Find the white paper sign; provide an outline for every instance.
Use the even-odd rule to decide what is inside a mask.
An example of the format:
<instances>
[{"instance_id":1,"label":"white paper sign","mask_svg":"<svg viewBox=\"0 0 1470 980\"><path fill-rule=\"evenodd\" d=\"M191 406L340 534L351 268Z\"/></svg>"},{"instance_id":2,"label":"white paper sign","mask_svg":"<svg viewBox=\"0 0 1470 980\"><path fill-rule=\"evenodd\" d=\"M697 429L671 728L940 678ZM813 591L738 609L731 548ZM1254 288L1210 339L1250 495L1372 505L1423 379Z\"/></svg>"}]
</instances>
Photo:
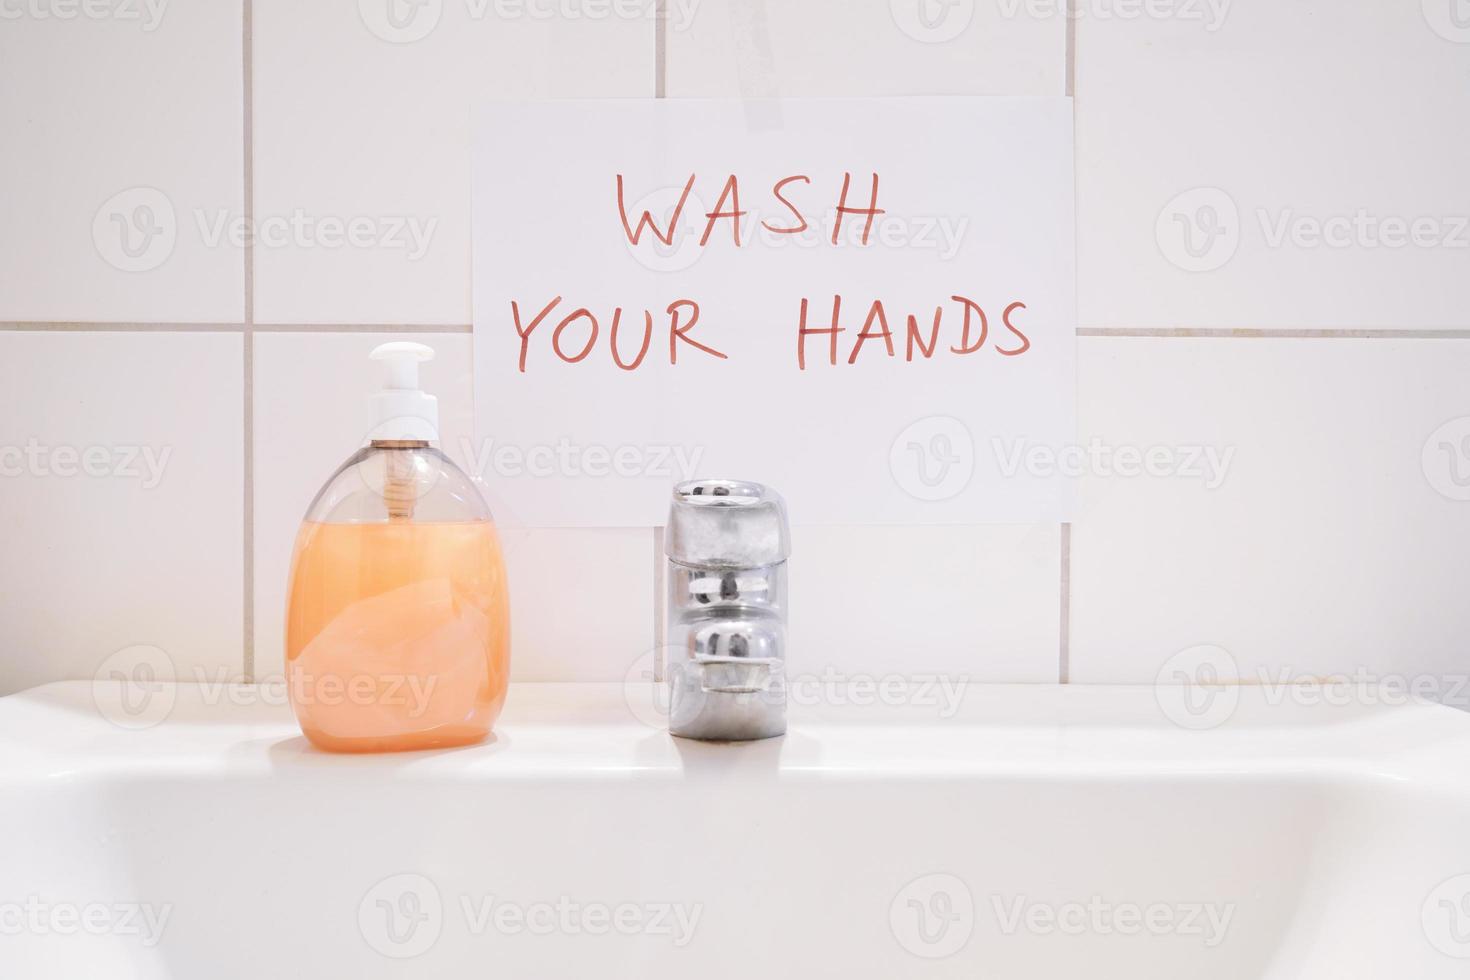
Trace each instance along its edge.
<instances>
[{"instance_id":1,"label":"white paper sign","mask_svg":"<svg viewBox=\"0 0 1470 980\"><path fill-rule=\"evenodd\" d=\"M748 101L594 101L488 105L476 119L474 329L477 434L468 456L515 522L531 526L645 526L663 523L670 485L687 478L726 477L767 482L785 494L796 523L958 523L1068 520L1071 488L1055 457L1074 442L1075 289L1071 102L1057 97Z\"/></svg>"}]
</instances>

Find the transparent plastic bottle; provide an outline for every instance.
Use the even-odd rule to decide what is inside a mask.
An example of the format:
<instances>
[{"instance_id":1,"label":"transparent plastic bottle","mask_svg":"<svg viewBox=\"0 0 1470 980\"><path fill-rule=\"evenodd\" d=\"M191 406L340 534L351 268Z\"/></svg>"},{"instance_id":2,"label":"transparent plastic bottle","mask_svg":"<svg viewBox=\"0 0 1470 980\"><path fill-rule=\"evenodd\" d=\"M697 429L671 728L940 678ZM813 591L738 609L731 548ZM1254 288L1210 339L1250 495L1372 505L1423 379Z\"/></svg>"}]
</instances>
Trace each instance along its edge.
<instances>
[{"instance_id":1,"label":"transparent plastic bottle","mask_svg":"<svg viewBox=\"0 0 1470 980\"><path fill-rule=\"evenodd\" d=\"M475 484L432 443L438 433L435 400L417 390L417 362L433 355L423 344L391 344L376 349L373 357L390 362L390 385L374 400L378 421L369 444L343 463L311 503L297 537L292 563L286 630L287 680L291 703L305 735L318 747L333 751L376 752L452 746L478 742L489 733L503 706L509 674L509 609L502 553L492 516Z\"/></svg>"}]
</instances>

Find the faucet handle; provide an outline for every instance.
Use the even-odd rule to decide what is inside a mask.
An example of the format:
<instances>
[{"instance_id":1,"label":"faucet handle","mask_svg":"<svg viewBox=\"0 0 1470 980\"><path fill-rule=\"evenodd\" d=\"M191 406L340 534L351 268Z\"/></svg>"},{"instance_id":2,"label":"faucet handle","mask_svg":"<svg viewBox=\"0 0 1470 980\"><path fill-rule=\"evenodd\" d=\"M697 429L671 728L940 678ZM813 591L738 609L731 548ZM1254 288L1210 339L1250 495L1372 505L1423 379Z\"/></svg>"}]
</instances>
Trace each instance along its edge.
<instances>
[{"instance_id":1,"label":"faucet handle","mask_svg":"<svg viewBox=\"0 0 1470 980\"><path fill-rule=\"evenodd\" d=\"M777 619L741 617L711 621L697 628L692 635L692 661L702 669L705 676L704 686L707 691L750 687L750 682L737 679L768 676L773 666L782 664L785 658L784 625ZM729 685L712 679L720 677L730 679Z\"/></svg>"},{"instance_id":2,"label":"faucet handle","mask_svg":"<svg viewBox=\"0 0 1470 980\"><path fill-rule=\"evenodd\" d=\"M776 491L759 483L731 480L696 480L674 486L665 539L667 558L680 564L713 568L754 568L783 562L790 556L790 535L785 502Z\"/></svg>"},{"instance_id":3,"label":"faucet handle","mask_svg":"<svg viewBox=\"0 0 1470 980\"><path fill-rule=\"evenodd\" d=\"M779 619L762 616L721 619L702 623L691 633L689 656L673 660L669 665L671 692L669 721L671 734L697 739L731 741L766 738L786 731L786 687L784 626Z\"/></svg>"}]
</instances>

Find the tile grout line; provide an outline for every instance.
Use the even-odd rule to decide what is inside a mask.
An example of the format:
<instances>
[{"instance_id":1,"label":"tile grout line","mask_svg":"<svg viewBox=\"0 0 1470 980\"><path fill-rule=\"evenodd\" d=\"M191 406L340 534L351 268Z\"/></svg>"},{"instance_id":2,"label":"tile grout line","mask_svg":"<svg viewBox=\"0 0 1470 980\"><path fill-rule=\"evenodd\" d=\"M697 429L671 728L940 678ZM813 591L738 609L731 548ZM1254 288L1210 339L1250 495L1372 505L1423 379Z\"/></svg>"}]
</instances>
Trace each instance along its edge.
<instances>
[{"instance_id":1,"label":"tile grout line","mask_svg":"<svg viewBox=\"0 0 1470 980\"><path fill-rule=\"evenodd\" d=\"M253 239L245 245L243 259L243 439L243 522L242 669L245 683L255 682L254 563L254 468L253 435L254 393L253 387L254 244ZM242 0L243 216L248 228L253 221L253 0Z\"/></svg>"},{"instance_id":2,"label":"tile grout line","mask_svg":"<svg viewBox=\"0 0 1470 980\"><path fill-rule=\"evenodd\" d=\"M665 606L664 528L654 526L651 537L652 543L653 573L651 577L654 592L652 606L653 612L652 635L654 646L653 680L655 684L664 682L665 672L663 642ZM667 0L655 0L655 34L654 99L667 99Z\"/></svg>"},{"instance_id":3,"label":"tile grout line","mask_svg":"<svg viewBox=\"0 0 1470 980\"><path fill-rule=\"evenodd\" d=\"M265 333L275 332L282 333L308 332L339 333L440 333L453 334L474 332L471 324L349 324L345 323L325 324L273 324L251 323L252 332Z\"/></svg>"},{"instance_id":4,"label":"tile grout line","mask_svg":"<svg viewBox=\"0 0 1470 980\"><path fill-rule=\"evenodd\" d=\"M1061 574L1057 584L1057 601L1060 606L1057 615L1057 683L1072 683L1072 524L1062 523L1060 536L1058 562ZM1076 0L1066 0L1066 79L1063 90L1064 97L1075 99L1078 92L1078 19L1076 15ZM1076 161L1078 157L1078 135L1076 131L1076 103L1073 101L1072 146L1073 181L1076 181ZM1076 220L1076 188L1073 187L1073 220ZM1083 336L1080 327L1075 335Z\"/></svg>"},{"instance_id":5,"label":"tile grout line","mask_svg":"<svg viewBox=\"0 0 1470 980\"><path fill-rule=\"evenodd\" d=\"M202 324L179 322L156 322L10 321L0 323L0 331L111 332L172 332L241 333L248 327L244 322ZM248 329L253 333L282 332L363 333L472 333L472 327L468 324L290 324L263 324L251 322ZM248 280L253 284L253 262Z\"/></svg>"},{"instance_id":6,"label":"tile grout line","mask_svg":"<svg viewBox=\"0 0 1470 980\"><path fill-rule=\"evenodd\" d=\"M1115 337L1150 338L1297 339L1470 339L1470 328L1436 328L1432 329L1379 327L1375 328L1202 328L1180 327L1140 328L1079 327L1076 332L1078 337L1100 338Z\"/></svg>"},{"instance_id":7,"label":"tile grout line","mask_svg":"<svg viewBox=\"0 0 1470 980\"><path fill-rule=\"evenodd\" d=\"M1075 97L1076 68L1076 31L1075 0L1067 0L1065 7L1065 45L1064 95L1068 97ZM1075 154L1075 139L1074 141L1074 156Z\"/></svg>"},{"instance_id":8,"label":"tile grout line","mask_svg":"<svg viewBox=\"0 0 1470 980\"><path fill-rule=\"evenodd\" d=\"M1060 590L1059 645L1059 668L1058 681L1061 685L1070 683L1070 643L1071 553L1071 522L1060 524Z\"/></svg>"},{"instance_id":9,"label":"tile grout line","mask_svg":"<svg viewBox=\"0 0 1470 980\"><path fill-rule=\"evenodd\" d=\"M654 662L654 682L659 683L665 679L664 651L665 609L667 582L665 581L666 567L664 555L664 527L655 527L652 534L654 567L653 639L655 647Z\"/></svg>"},{"instance_id":10,"label":"tile grout line","mask_svg":"<svg viewBox=\"0 0 1470 980\"><path fill-rule=\"evenodd\" d=\"M1060 524L1059 543L1059 589L1058 684L1070 684L1070 584L1071 556L1071 524L1065 522ZM1065 13L1064 96L1073 99L1074 209L1074 222L1076 194L1075 181L1076 159L1075 106L1076 82L1076 33L1075 0L1066 0ZM1078 328L1075 335L1084 336L1082 329Z\"/></svg>"},{"instance_id":11,"label":"tile grout line","mask_svg":"<svg viewBox=\"0 0 1470 980\"><path fill-rule=\"evenodd\" d=\"M202 324L182 322L169 323L159 322L146 322L100 321L93 322L73 321L0 321L0 331L19 332L43 331L60 332L178 332L223 333L239 332L244 326L240 323L210 323Z\"/></svg>"},{"instance_id":12,"label":"tile grout line","mask_svg":"<svg viewBox=\"0 0 1470 980\"><path fill-rule=\"evenodd\" d=\"M654 44L655 48L654 79L654 97L658 99L666 98L667 60L667 0L656 0L655 15L655 31Z\"/></svg>"}]
</instances>

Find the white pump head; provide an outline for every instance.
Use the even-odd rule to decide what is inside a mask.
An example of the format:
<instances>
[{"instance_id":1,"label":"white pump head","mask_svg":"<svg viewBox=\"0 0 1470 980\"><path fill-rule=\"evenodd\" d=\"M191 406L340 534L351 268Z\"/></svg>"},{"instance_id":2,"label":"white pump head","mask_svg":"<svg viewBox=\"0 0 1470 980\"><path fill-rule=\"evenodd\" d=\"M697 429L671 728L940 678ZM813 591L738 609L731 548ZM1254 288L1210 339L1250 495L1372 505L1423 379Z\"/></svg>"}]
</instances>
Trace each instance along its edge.
<instances>
[{"instance_id":1,"label":"white pump head","mask_svg":"<svg viewBox=\"0 0 1470 980\"><path fill-rule=\"evenodd\" d=\"M419 384L419 363L433 358L434 353L431 347L413 342L390 342L378 346L369 354L372 360L384 362L387 368L385 387L372 396L373 428L370 436L371 440L438 441L438 412L437 399L421 390Z\"/></svg>"}]
</instances>

